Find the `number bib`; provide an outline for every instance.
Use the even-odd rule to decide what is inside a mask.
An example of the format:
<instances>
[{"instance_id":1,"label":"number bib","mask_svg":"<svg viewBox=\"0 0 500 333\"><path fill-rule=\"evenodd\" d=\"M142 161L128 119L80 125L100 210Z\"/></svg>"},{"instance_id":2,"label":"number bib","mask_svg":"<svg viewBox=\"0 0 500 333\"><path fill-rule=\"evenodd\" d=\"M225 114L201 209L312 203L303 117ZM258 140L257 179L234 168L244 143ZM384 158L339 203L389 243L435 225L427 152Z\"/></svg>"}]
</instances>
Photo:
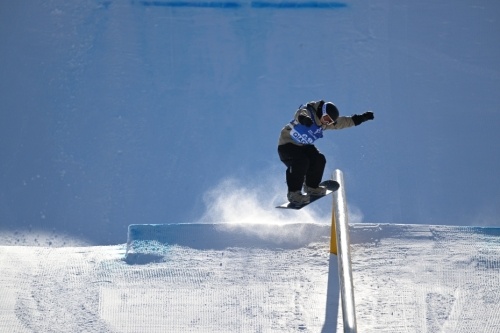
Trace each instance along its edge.
<instances>
[{"instance_id":1,"label":"number bib","mask_svg":"<svg viewBox=\"0 0 500 333\"><path fill-rule=\"evenodd\" d=\"M310 127L306 127L306 126L299 123L292 122L292 128L290 132L292 139L298 143L303 144L312 144L318 139L323 137L323 129L315 124L311 125Z\"/></svg>"},{"instance_id":2,"label":"number bib","mask_svg":"<svg viewBox=\"0 0 500 333\"><path fill-rule=\"evenodd\" d=\"M314 114L314 109L308 105L307 106L307 110L311 119L313 120L313 124L308 127L299 123L297 120L293 119L290 123L291 129L290 134L292 139L296 142L300 144L312 144L318 139L323 138L323 130L322 126L317 125L314 120L315 119ZM303 106L302 104L299 108L299 111Z\"/></svg>"}]
</instances>

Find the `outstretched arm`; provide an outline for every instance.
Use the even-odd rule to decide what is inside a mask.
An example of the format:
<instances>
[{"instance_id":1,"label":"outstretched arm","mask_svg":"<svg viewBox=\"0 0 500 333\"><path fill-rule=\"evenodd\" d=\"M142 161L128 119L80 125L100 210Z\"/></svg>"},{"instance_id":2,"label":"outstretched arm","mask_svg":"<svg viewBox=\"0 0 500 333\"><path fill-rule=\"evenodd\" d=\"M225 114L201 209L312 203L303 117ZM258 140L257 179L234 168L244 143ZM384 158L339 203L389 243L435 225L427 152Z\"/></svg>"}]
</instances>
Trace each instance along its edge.
<instances>
[{"instance_id":1,"label":"outstretched arm","mask_svg":"<svg viewBox=\"0 0 500 333\"><path fill-rule=\"evenodd\" d=\"M359 125L364 122L369 120L373 120L374 118L374 113L370 111L369 111L360 115L354 114L356 115L348 116L341 116L337 119L336 124L329 125L325 128L327 129L333 129L337 130Z\"/></svg>"}]
</instances>

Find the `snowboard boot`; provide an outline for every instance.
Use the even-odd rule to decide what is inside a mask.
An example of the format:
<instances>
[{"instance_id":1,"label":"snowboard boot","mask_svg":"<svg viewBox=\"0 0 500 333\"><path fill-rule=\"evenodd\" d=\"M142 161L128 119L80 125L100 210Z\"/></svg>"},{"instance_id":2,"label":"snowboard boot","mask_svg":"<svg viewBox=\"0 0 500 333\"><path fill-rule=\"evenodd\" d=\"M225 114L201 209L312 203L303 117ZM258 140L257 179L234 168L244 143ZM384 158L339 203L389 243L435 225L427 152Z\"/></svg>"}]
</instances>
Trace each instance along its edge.
<instances>
[{"instance_id":1,"label":"snowboard boot","mask_svg":"<svg viewBox=\"0 0 500 333\"><path fill-rule=\"evenodd\" d=\"M296 191L292 192L288 192L287 197L290 203L294 204L292 205L300 206L304 205L310 202L310 196L306 194L302 194L302 192L300 191Z\"/></svg>"},{"instance_id":2,"label":"snowboard boot","mask_svg":"<svg viewBox=\"0 0 500 333\"><path fill-rule=\"evenodd\" d=\"M326 195L327 189L323 187L317 187L315 188L304 185L304 192L308 194L310 196L322 196Z\"/></svg>"}]
</instances>

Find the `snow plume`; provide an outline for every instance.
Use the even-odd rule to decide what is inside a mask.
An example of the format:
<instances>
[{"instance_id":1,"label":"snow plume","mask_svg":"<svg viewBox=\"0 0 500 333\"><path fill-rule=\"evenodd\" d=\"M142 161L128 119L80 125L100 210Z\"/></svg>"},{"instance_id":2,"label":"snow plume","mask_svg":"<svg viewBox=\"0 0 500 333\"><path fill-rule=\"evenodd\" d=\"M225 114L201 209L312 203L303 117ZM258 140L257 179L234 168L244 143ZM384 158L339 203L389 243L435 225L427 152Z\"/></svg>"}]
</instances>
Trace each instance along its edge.
<instances>
[{"instance_id":1,"label":"snow plume","mask_svg":"<svg viewBox=\"0 0 500 333\"><path fill-rule=\"evenodd\" d=\"M364 215L359 207L353 205L348 203L348 207L349 223L362 223L364 218Z\"/></svg>"},{"instance_id":2,"label":"snow plume","mask_svg":"<svg viewBox=\"0 0 500 333\"><path fill-rule=\"evenodd\" d=\"M300 210L275 209L276 206L286 201L286 185L282 178L274 172L266 172L257 176L253 182L233 178L229 178L222 181L214 188L204 195L206 210L197 223L220 223L224 229L246 234L264 240L274 239L279 242L285 239L291 241L305 237L310 234L313 239L316 232L313 225L319 224L330 227L331 222L332 196L326 198ZM349 205L349 215L351 223L358 223L363 221L363 213L358 207ZM300 224L303 226L289 226L292 224Z\"/></svg>"},{"instance_id":3,"label":"snow plume","mask_svg":"<svg viewBox=\"0 0 500 333\"><path fill-rule=\"evenodd\" d=\"M278 205L286 201L286 185L280 184L274 180L268 180L260 178L258 184L253 186L233 178L224 180L213 189L206 193L204 199L207 209L199 223L224 223L253 224L257 223L268 224L299 223L330 223L330 215L316 210L313 206L305 208L301 210L283 210L274 208Z\"/></svg>"},{"instance_id":4,"label":"snow plume","mask_svg":"<svg viewBox=\"0 0 500 333\"><path fill-rule=\"evenodd\" d=\"M207 208L199 223L221 223L218 227L221 231L225 231L235 235L244 235L249 239L260 240L256 244L267 241L283 247L303 246L319 240L327 228L323 228L319 225L328 226L331 222L331 213L322 211L317 205L298 210L290 210L276 209L275 207L286 200L286 185L280 184L275 180L268 181L260 177L258 185L250 186L245 182L233 178L224 180L213 189L205 194L204 198Z\"/></svg>"}]
</instances>

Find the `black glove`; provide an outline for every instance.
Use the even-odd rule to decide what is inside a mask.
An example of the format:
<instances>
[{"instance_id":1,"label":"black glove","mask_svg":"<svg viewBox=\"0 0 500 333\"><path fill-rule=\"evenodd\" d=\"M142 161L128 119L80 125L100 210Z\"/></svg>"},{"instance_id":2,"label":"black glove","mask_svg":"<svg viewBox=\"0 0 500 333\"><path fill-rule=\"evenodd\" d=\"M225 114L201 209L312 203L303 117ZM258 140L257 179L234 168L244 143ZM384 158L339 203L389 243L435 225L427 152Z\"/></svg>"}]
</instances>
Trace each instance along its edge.
<instances>
[{"instance_id":1,"label":"black glove","mask_svg":"<svg viewBox=\"0 0 500 333\"><path fill-rule=\"evenodd\" d=\"M313 122L311 118L305 115L299 115L298 119L299 123L306 126L307 127L309 127L313 125Z\"/></svg>"},{"instance_id":2,"label":"black glove","mask_svg":"<svg viewBox=\"0 0 500 333\"><path fill-rule=\"evenodd\" d=\"M351 117L355 125L356 126L357 126L362 123L369 120L373 120L374 118L374 113L370 111L366 112L361 115L354 115Z\"/></svg>"},{"instance_id":3,"label":"black glove","mask_svg":"<svg viewBox=\"0 0 500 333\"><path fill-rule=\"evenodd\" d=\"M370 111L363 113L362 117L363 116L366 122L368 120L373 120L374 118L374 113L371 111Z\"/></svg>"}]
</instances>

